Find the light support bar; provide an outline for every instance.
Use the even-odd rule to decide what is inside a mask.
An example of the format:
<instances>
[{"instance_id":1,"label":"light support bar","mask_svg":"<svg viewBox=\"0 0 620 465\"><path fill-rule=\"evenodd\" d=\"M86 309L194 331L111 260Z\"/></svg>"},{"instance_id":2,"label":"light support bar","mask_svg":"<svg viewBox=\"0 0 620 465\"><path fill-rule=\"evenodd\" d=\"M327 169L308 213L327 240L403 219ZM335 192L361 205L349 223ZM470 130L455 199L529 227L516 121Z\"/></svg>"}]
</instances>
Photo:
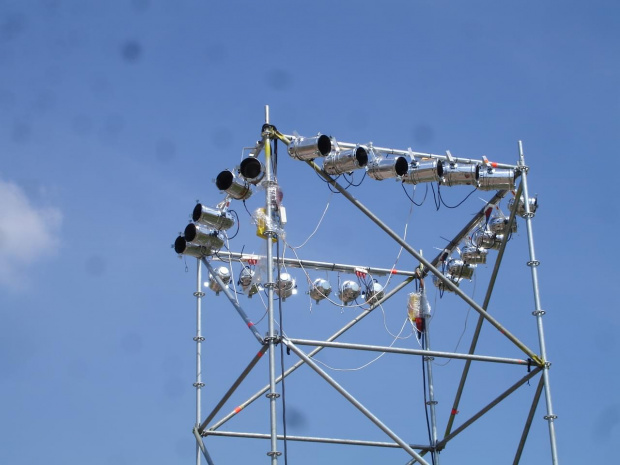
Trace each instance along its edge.
<instances>
[{"instance_id":1,"label":"light support bar","mask_svg":"<svg viewBox=\"0 0 620 465\"><path fill-rule=\"evenodd\" d=\"M332 378L326 373L308 356L289 340L283 337L281 342L299 357L321 377L360 411L373 423L399 445L409 454L423 465L430 465L421 456L382 422L354 397Z\"/></svg>"},{"instance_id":2,"label":"light support bar","mask_svg":"<svg viewBox=\"0 0 620 465\"><path fill-rule=\"evenodd\" d=\"M536 259L534 243L532 221L533 213L530 208L530 204L527 181L527 168L524 161L523 146L520 140L518 144L519 156L519 161L522 171L522 178L525 218L527 233L530 259L527 263L531 270L532 284L534 297L535 309L532 313L536 318L542 362L545 394L547 413L544 418L548 423L552 460L553 465L558 465L557 449L554 422L557 417L553 412L552 402L549 379L549 369L550 365L547 361L546 349L542 317L545 313L541 306L538 281L537 268L540 262Z\"/></svg>"},{"instance_id":3,"label":"light support bar","mask_svg":"<svg viewBox=\"0 0 620 465\"><path fill-rule=\"evenodd\" d=\"M543 363L540 358L536 354L491 316L481 307L447 278L434 266L419 253L403 240L390 228L384 223L366 207L317 165L313 162L306 162L324 179L340 192L347 199L360 210L409 253L415 258L439 279L444 282L446 288L449 289L460 297L481 315L502 334L510 340L527 355L535 361L539 365Z\"/></svg>"}]
</instances>

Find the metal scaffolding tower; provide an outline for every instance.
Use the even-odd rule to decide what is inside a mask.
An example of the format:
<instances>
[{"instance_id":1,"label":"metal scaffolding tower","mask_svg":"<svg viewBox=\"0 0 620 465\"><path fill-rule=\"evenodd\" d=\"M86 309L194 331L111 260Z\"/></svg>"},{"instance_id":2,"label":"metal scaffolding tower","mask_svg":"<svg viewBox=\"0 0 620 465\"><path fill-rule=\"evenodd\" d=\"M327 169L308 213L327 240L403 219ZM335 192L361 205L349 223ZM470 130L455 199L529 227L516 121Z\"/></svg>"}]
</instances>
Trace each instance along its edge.
<instances>
[{"instance_id":1,"label":"metal scaffolding tower","mask_svg":"<svg viewBox=\"0 0 620 465\"><path fill-rule=\"evenodd\" d=\"M237 171L225 170L216 179L217 187L228 195L215 209L198 204L194 210L193 221L175 243L175 252L197 258L196 319L196 419L193 431L196 441L196 464L200 465L201 455L211 465L218 461L207 452L206 437L225 437L270 440L268 455L272 465L276 465L286 451L288 441L401 449L404 453L402 463L439 464L440 454L454 438L530 380L540 377L512 459L519 464L541 395L545 395L551 464L558 464L549 371L543 326L544 311L541 307L532 221L538 201L529 194L522 143L518 143L518 163L514 165L456 157L449 152L441 155L340 142L321 134L308 138L283 134L271 123L267 106L260 140L253 146ZM360 211L415 260L416 266L410 269L382 268L356 263L348 264L284 257L278 246L286 221L286 211L280 203L274 146L279 141L286 145L291 158L304 163L328 185ZM437 183L444 186L466 185L495 193L433 259L429 260L392 229L356 197L337 180L339 176L359 169L375 180L394 178L406 184ZM428 416L428 437L402 437L317 363L316 355L326 348L365 353L398 354L422 359L422 374L424 381L424 409ZM403 279L389 289L367 287L361 312L329 337L318 339L297 338L282 331L282 313L276 310L289 296L294 285L284 267L344 274ZM293 435L278 428L278 410L286 407L277 386L305 364L388 437L391 441ZM201 271L203 266L207 269L211 289L224 295L258 344L249 362L204 418L201 412L203 382L201 352L203 341L201 305L204 296ZM526 226L534 304L539 349L537 353L487 311L510 236L516 229L516 217L523 218ZM415 348L341 342L337 340L405 288L409 290L409 322L421 348ZM479 315L467 352L432 350L431 345L431 313L427 292L431 279L441 293L447 292L464 302ZM472 362L513 366L520 370L511 385L464 422L455 425ZM258 254L220 250L226 241L225 231L236 222L227 210L231 201L246 201L255 185L264 190L265 204L254 216L257 232L265 245L264 253ZM435 359L462 360L464 364L442 436L435 393L436 383L433 373ZM234 282L215 263L234 263L243 267L245 281L238 280L246 295L266 294L266 334L261 334L239 300ZM264 395L269 403L269 430L261 432L226 431L221 428L238 414ZM259 363L264 354L268 354L268 383L220 419L215 418ZM477 264L485 263L490 249L497 253L482 303L476 303L458 284L472 275ZM522 354L516 358L477 354L477 347L485 321ZM355 281L347 281L337 289L344 306L360 297ZM308 277L311 297L318 301L328 297L331 291L328 283L312 283ZM299 359L288 368L278 373L278 359L283 357L283 349ZM499 209L499 203L510 194L515 196L508 203L510 215L491 216ZM262 263L263 275L249 270L258 263ZM262 152L264 163L257 161ZM323 159L323 167L316 162ZM307 352L305 346L314 348Z\"/></svg>"}]
</instances>

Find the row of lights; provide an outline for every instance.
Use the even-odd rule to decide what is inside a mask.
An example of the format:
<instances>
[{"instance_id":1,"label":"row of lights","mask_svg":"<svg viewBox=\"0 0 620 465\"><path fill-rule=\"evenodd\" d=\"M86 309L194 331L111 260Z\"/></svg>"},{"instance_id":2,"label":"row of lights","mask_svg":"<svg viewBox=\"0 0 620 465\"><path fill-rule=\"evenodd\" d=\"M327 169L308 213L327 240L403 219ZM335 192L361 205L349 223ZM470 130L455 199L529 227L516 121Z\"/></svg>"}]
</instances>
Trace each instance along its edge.
<instances>
[{"instance_id":1,"label":"row of lights","mask_svg":"<svg viewBox=\"0 0 620 465\"><path fill-rule=\"evenodd\" d=\"M477 264L485 264L487 256L489 250L498 250L508 235L517 232L517 222L513 222L512 229L508 231L508 218L498 215L490 218L486 225L473 233L469 241L460 252L460 258L451 258L447 260L444 275L448 279L458 287L463 279L472 279ZM516 215L526 217L524 196L521 196L516 207ZM437 276L433 276L433 284L442 291L449 290ZM537 198L528 199L530 213L534 214L538 206ZM514 205L515 199L510 199L508 206L511 210Z\"/></svg>"}]
</instances>

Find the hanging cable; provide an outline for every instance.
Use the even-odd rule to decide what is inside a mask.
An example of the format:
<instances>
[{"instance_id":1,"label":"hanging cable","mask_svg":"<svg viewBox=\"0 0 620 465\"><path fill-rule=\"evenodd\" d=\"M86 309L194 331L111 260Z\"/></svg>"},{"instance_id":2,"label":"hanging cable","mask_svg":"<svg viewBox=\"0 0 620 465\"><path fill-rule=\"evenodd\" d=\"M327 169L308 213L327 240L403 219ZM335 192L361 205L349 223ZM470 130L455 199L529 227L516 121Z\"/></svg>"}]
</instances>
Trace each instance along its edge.
<instances>
[{"instance_id":1,"label":"hanging cable","mask_svg":"<svg viewBox=\"0 0 620 465\"><path fill-rule=\"evenodd\" d=\"M427 390L426 373L425 358L423 355L422 360L423 388L424 398L424 407L426 419L428 435L429 439L429 444L431 447L430 452L433 465L435 464L435 449L434 451L435 444L433 443L430 426L430 421L428 411ZM426 339L423 332L421 336L423 350L426 350Z\"/></svg>"},{"instance_id":2,"label":"hanging cable","mask_svg":"<svg viewBox=\"0 0 620 465\"><path fill-rule=\"evenodd\" d=\"M411 202L415 205L419 207L421 207L426 199L428 192L428 183L426 183L426 188L423 200L418 204L413 200L413 196L410 196L405 187L405 183L401 183L401 185L406 195ZM415 184L414 186L414 193L415 191Z\"/></svg>"},{"instance_id":3,"label":"hanging cable","mask_svg":"<svg viewBox=\"0 0 620 465\"><path fill-rule=\"evenodd\" d=\"M282 400L282 411L283 433L284 461L285 465L287 465L288 456L287 449L287 433L286 410L285 379L284 356L284 344L280 343L281 374ZM277 282L280 282L280 270L281 266L280 259L280 240L277 236L276 245L276 256L277 278ZM279 320L280 336L284 335L283 325L282 298L278 299ZM277 139L276 141L276 148L277 146Z\"/></svg>"},{"instance_id":4,"label":"hanging cable","mask_svg":"<svg viewBox=\"0 0 620 465\"><path fill-rule=\"evenodd\" d=\"M447 205L443 200L440 190L440 186L438 183L438 187L437 191L439 199L440 202L446 207L452 209L458 208L461 205L475 192L477 191L477 187L476 187L460 202L457 205L453 206Z\"/></svg>"}]
</instances>

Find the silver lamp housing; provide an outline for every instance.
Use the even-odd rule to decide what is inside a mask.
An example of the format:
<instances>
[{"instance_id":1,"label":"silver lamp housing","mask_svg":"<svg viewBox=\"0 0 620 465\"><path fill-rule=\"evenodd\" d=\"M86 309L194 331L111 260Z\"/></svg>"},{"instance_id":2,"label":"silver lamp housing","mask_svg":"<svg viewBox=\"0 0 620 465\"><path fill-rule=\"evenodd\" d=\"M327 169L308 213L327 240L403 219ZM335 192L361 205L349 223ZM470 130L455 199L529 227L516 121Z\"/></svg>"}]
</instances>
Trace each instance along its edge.
<instances>
[{"instance_id":1,"label":"silver lamp housing","mask_svg":"<svg viewBox=\"0 0 620 465\"><path fill-rule=\"evenodd\" d=\"M291 157L303 161L312 160L316 158L326 156L334 150L332 139L326 135L320 134L314 137L308 138L300 137L294 138L288 148L288 152Z\"/></svg>"},{"instance_id":2,"label":"silver lamp housing","mask_svg":"<svg viewBox=\"0 0 620 465\"><path fill-rule=\"evenodd\" d=\"M513 220L513 224L511 230L512 231L508 231L508 218L504 217L496 216L497 217L492 217L489 221L488 225L488 229L493 232L497 234L505 234L510 232L515 233L517 232L517 222Z\"/></svg>"},{"instance_id":3,"label":"silver lamp housing","mask_svg":"<svg viewBox=\"0 0 620 465\"><path fill-rule=\"evenodd\" d=\"M463 185L469 185L478 186L478 183L480 175L480 166L476 164L465 164L449 163L444 165L442 182L440 183L448 186Z\"/></svg>"},{"instance_id":4,"label":"silver lamp housing","mask_svg":"<svg viewBox=\"0 0 620 465\"><path fill-rule=\"evenodd\" d=\"M227 267L222 266L215 269L214 271L216 275L220 278L224 285L228 285L231 279L231 274ZM223 289L219 284L216 279L212 274L209 274L208 288L215 292L217 296Z\"/></svg>"},{"instance_id":5,"label":"silver lamp housing","mask_svg":"<svg viewBox=\"0 0 620 465\"><path fill-rule=\"evenodd\" d=\"M185 238L188 242L197 244L205 247L209 250L209 254L216 252L224 245L224 239L223 234L219 231L211 229L203 225L191 223L185 228L184 234Z\"/></svg>"},{"instance_id":6,"label":"silver lamp housing","mask_svg":"<svg viewBox=\"0 0 620 465\"><path fill-rule=\"evenodd\" d=\"M403 183L416 184L427 182L438 182L442 179L444 171L444 163L440 160L419 161L414 159L411 163L407 175L403 177Z\"/></svg>"},{"instance_id":7,"label":"silver lamp housing","mask_svg":"<svg viewBox=\"0 0 620 465\"><path fill-rule=\"evenodd\" d=\"M486 249L481 248L474 245L466 245L461 251L461 258L465 263L470 264L486 264L486 261L488 253Z\"/></svg>"},{"instance_id":8,"label":"silver lamp housing","mask_svg":"<svg viewBox=\"0 0 620 465\"><path fill-rule=\"evenodd\" d=\"M258 283L254 282L255 271L249 268L244 267L240 273L238 282L240 285L243 291L248 297L252 297L254 294L258 293L260 289Z\"/></svg>"},{"instance_id":9,"label":"silver lamp housing","mask_svg":"<svg viewBox=\"0 0 620 465\"><path fill-rule=\"evenodd\" d=\"M284 301L294 293L295 285L295 281L290 274L285 272L286 273L281 273L279 278L276 282L276 285L274 289L275 293Z\"/></svg>"},{"instance_id":10,"label":"silver lamp housing","mask_svg":"<svg viewBox=\"0 0 620 465\"><path fill-rule=\"evenodd\" d=\"M524 218L527 216L526 214L524 198L522 195L519 199L517 207L516 214ZM537 197L533 197L528 199L529 206L529 210L532 215L534 215L538 207ZM509 200L508 205L508 209L512 210L515 200L514 198Z\"/></svg>"},{"instance_id":11,"label":"silver lamp housing","mask_svg":"<svg viewBox=\"0 0 620 465\"><path fill-rule=\"evenodd\" d=\"M492 232L488 230L484 230L474 238L475 245L480 248L497 250L499 249L504 238L504 234L497 234Z\"/></svg>"},{"instance_id":12,"label":"silver lamp housing","mask_svg":"<svg viewBox=\"0 0 620 465\"><path fill-rule=\"evenodd\" d=\"M359 284L357 282L348 280L342 283L339 290L338 297L345 305L353 301L358 298L361 293L361 289Z\"/></svg>"},{"instance_id":13,"label":"silver lamp housing","mask_svg":"<svg viewBox=\"0 0 620 465\"><path fill-rule=\"evenodd\" d=\"M252 157L248 157L243 160L240 164L239 169L239 174L249 183L255 185L259 183L263 178L265 174L265 170L263 164L256 158Z\"/></svg>"},{"instance_id":14,"label":"silver lamp housing","mask_svg":"<svg viewBox=\"0 0 620 465\"><path fill-rule=\"evenodd\" d=\"M332 290L331 284L326 280L321 278L317 278L310 287L309 292L310 297L318 303L321 300L328 297Z\"/></svg>"},{"instance_id":15,"label":"silver lamp housing","mask_svg":"<svg viewBox=\"0 0 620 465\"><path fill-rule=\"evenodd\" d=\"M198 203L194 208L192 214L192 218L194 222L206 225L217 230L226 230L231 228L235 223L234 217L228 212L208 207L200 203Z\"/></svg>"},{"instance_id":16,"label":"silver lamp housing","mask_svg":"<svg viewBox=\"0 0 620 465\"><path fill-rule=\"evenodd\" d=\"M389 158L385 157L381 158L376 158L369 163L366 168L368 176L376 180L382 180L384 179L401 177L407 174L409 167L407 160L405 157L400 156L395 158Z\"/></svg>"},{"instance_id":17,"label":"silver lamp housing","mask_svg":"<svg viewBox=\"0 0 620 465\"><path fill-rule=\"evenodd\" d=\"M368 150L362 146L358 146L353 149L331 154L326 157L324 161L323 168L325 172L331 175L338 175L344 173L351 172L357 169L364 168L368 162Z\"/></svg>"},{"instance_id":18,"label":"silver lamp housing","mask_svg":"<svg viewBox=\"0 0 620 465\"><path fill-rule=\"evenodd\" d=\"M233 198L239 200L246 200L253 194L249 183L243 179L239 179L231 170L225 170L220 172L216 178L216 185L218 189L225 192Z\"/></svg>"},{"instance_id":19,"label":"silver lamp housing","mask_svg":"<svg viewBox=\"0 0 620 465\"><path fill-rule=\"evenodd\" d=\"M373 283L368 290L366 296L365 294L365 299L367 303L372 304L376 303L383 298L385 294L383 286L377 282L373 282Z\"/></svg>"},{"instance_id":20,"label":"silver lamp housing","mask_svg":"<svg viewBox=\"0 0 620 465\"><path fill-rule=\"evenodd\" d=\"M174 245L174 249L177 254L181 254L191 256L198 258L201 258L210 254L211 252L208 248L199 244L192 243L187 241L183 236L178 236L175 241Z\"/></svg>"},{"instance_id":21,"label":"silver lamp housing","mask_svg":"<svg viewBox=\"0 0 620 465\"><path fill-rule=\"evenodd\" d=\"M453 292L452 290L448 288L444 282L437 277L438 276L433 275L433 283L439 290L443 292L446 291ZM461 279L448 273L443 275L448 279L455 285L458 287L461 281Z\"/></svg>"},{"instance_id":22,"label":"silver lamp housing","mask_svg":"<svg viewBox=\"0 0 620 465\"><path fill-rule=\"evenodd\" d=\"M479 177L479 183L478 188L481 190L514 190L515 186L515 169L503 169L489 168L480 170Z\"/></svg>"},{"instance_id":23,"label":"silver lamp housing","mask_svg":"<svg viewBox=\"0 0 620 465\"><path fill-rule=\"evenodd\" d=\"M471 280L473 276L476 266L475 264L467 264L464 260L460 259L452 259L448 261L447 267L448 273L452 276L459 278L467 279Z\"/></svg>"}]
</instances>

